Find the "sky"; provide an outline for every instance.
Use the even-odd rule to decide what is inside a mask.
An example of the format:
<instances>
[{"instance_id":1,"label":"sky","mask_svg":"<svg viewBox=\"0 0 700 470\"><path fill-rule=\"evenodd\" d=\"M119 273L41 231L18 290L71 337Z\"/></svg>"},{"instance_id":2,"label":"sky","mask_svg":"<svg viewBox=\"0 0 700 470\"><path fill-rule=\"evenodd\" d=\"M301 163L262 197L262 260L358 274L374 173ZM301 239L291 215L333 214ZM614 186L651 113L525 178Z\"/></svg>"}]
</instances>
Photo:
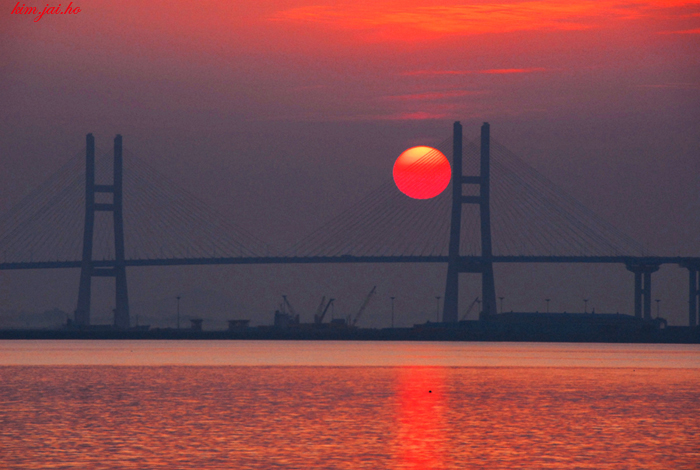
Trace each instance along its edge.
<instances>
[{"instance_id":1,"label":"sky","mask_svg":"<svg viewBox=\"0 0 700 470\"><path fill-rule=\"evenodd\" d=\"M700 1L471 1L356 1L352 2L294 1L221 2L203 1L77 1L78 15L42 15L11 14L17 3L0 0L0 209L7 210L69 158L84 151L85 133L94 133L98 147L107 150L115 133L124 135L124 146L242 227L278 246L290 245L352 204L389 177L395 158L409 146L438 144L450 135L453 120L461 121L470 140L477 137L480 123L490 121L493 137L593 210L659 254L699 256L700 239ZM254 323L268 323L280 295L285 293L310 317L322 295L340 297L338 309L356 309L373 284L379 284L374 314L368 311L367 325L387 326L388 296L397 295L406 325L425 320L444 290L444 266L372 267L298 267L152 268L129 271L132 302L160 304L161 314L142 312L154 324L169 316L178 293L194 315L208 317L193 299L215 290L223 315L253 318ZM591 297L599 311L631 311L632 274L613 267L538 267L496 267L498 295L506 296L506 309L544 310L543 297L557 298L556 310L581 310L581 298ZM72 312L77 296L77 271L0 273L0 309L40 311L56 307ZM678 325L687 322L687 273L677 267L665 267L654 277L665 316ZM96 316L109 323L111 286L100 284L96 296ZM463 301L479 293L473 282L465 279ZM42 11L45 3L19 3Z\"/></svg>"}]
</instances>

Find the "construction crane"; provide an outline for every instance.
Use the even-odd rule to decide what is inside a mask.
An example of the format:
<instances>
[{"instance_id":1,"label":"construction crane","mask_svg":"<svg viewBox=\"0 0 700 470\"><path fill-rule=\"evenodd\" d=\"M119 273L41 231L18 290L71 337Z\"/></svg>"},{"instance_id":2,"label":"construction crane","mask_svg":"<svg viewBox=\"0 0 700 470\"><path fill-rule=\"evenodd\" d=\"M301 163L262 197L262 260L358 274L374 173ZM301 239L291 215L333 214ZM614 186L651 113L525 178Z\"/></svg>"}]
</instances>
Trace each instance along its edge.
<instances>
[{"instance_id":1,"label":"construction crane","mask_svg":"<svg viewBox=\"0 0 700 470\"><path fill-rule=\"evenodd\" d=\"M316 318L320 316L321 313L325 304L325 296L323 296L319 305L318 306L316 311L314 315L314 321L316 324Z\"/></svg>"},{"instance_id":2,"label":"construction crane","mask_svg":"<svg viewBox=\"0 0 700 470\"><path fill-rule=\"evenodd\" d=\"M478 296L469 306L460 320L460 321L464 321L469 314L471 312L475 305L480 304L480 300Z\"/></svg>"},{"instance_id":3,"label":"construction crane","mask_svg":"<svg viewBox=\"0 0 700 470\"><path fill-rule=\"evenodd\" d=\"M320 312L320 310L323 306L325 300L325 296L324 296L317 312L314 316L314 323L317 324L321 324L327 312L333 303L335 299L333 298L329 299L329 300L322 312Z\"/></svg>"},{"instance_id":4,"label":"construction crane","mask_svg":"<svg viewBox=\"0 0 700 470\"><path fill-rule=\"evenodd\" d=\"M274 326L277 327L286 328L292 325L299 325L299 315L297 314L285 295L283 295L283 301L280 305L279 310L276 310L274 314ZM289 313L286 313L288 309Z\"/></svg>"},{"instance_id":5,"label":"construction crane","mask_svg":"<svg viewBox=\"0 0 700 470\"><path fill-rule=\"evenodd\" d=\"M299 316L291 304L288 300L286 295L282 295L283 299L283 309L285 308L284 307L288 308L290 315L290 319L298 323L299 319Z\"/></svg>"},{"instance_id":6,"label":"construction crane","mask_svg":"<svg viewBox=\"0 0 700 470\"><path fill-rule=\"evenodd\" d=\"M375 294L376 290L376 286L374 286L365 299L363 303L357 313L354 320L350 323L351 326L355 326L369 303L373 295Z\"/></svg>"}]
</instances>

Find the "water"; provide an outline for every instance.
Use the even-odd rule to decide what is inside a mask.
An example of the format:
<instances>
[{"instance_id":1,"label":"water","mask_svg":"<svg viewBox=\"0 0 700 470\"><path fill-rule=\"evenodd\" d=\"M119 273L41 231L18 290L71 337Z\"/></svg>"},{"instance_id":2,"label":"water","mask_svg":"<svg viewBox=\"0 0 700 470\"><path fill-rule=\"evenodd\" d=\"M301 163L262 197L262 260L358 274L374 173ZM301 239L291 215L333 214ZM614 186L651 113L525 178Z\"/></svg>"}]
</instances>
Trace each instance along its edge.
<instances>
[{"instance_id":1,"label":"water","mask_svg":"<svg viewBox=\"0 0 700 470\"><path fill-rule=\"evenodd\" d=\"M579 345L575 344L175 341L5 341L0 342L0 468L169 469L260 469L277 468L310 469L700 469L700 346L662 345Z\"/></svg>"}]
</instances>

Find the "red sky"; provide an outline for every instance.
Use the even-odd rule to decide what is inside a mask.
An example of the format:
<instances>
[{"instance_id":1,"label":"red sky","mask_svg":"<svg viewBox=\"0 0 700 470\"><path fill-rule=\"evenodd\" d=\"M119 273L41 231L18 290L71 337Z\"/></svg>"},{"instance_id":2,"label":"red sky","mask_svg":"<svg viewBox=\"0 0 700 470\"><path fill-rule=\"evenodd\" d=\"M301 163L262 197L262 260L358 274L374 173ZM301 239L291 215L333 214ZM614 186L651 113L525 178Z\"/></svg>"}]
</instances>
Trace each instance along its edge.
<instances>
[{"instance_id":1,"label":"red sky","mask_svg":"<svg viewBox=\"0 0 700 470\"><path fill-rule=\"evenodd\" d=\"M89 1L75 17L45 16L35 24L32 16L3 15L3 72L17 92L41 99L41 93L61 89L64 104L79 90L92 89L99 95L157 109L229 109L246 119L337 120L418 119L549 115L633 107L641 111L687 96L698 99L700 2L686 1L580 1L441 2L381 1L353 2L138 2L126 0L117 2ZM24 108L28 101L12 100L11 104ZM109 94L101 84L114 90Z\"/></svg>"}]
</instances>

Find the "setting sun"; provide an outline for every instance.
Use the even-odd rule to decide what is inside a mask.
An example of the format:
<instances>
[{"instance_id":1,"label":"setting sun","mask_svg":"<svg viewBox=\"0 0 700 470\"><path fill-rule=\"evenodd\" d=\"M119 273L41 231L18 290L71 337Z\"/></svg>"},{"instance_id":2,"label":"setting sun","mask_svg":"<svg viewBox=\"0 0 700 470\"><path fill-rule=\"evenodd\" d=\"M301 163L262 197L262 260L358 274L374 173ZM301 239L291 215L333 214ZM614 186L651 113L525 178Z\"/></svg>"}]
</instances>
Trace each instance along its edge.
<instances>
[{"instance_id":1,"label":"setting sun","mask_svg":"<svg viewBox=\"0 0 700 470\"><path fill-rule=\"evenodd\" d=\"M451 170L449 162L445 155L438 150L427 146L418 146L406 150L398 156L393 168L393 178L399 190L408 196L415 199L430 199L442 193L450 182Z\"/></svg>"}]
</instances>

